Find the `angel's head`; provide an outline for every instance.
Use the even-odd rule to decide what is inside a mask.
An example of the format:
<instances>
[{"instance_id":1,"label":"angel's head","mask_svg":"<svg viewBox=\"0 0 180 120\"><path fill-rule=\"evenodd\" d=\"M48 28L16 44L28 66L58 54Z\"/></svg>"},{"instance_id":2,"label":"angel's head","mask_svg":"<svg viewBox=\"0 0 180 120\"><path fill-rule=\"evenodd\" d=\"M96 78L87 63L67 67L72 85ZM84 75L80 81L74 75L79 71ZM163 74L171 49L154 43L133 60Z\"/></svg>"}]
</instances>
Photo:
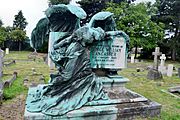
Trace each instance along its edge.
<instances>
[{"instance_id":1,"label":"angel's head","mask_svg":"<svg viewBox=\"0 0 180 120\"><path fill-rule=\"evenodd\" d=\"M100 27L105 31L114 31L116 30L116 26L115 22L113 18L113 13L109 12L100 12L96 14L92 17L92 18L89 23L89 27L96 28Z\"/></svg>"}]
</instances>

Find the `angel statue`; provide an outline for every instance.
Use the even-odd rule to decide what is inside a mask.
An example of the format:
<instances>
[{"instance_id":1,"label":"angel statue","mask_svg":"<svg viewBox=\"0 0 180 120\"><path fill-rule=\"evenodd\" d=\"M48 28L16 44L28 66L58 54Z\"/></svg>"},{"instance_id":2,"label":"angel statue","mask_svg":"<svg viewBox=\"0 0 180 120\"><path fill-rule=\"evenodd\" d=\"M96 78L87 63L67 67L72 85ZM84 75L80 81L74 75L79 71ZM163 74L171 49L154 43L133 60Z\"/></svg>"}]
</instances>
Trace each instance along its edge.
<instances>
[{"instance_id":1,"label":"angel statue","mask_svg":"<svg viewBox=\"0 0 180 120\"><path fill-rule=\"evenodd\" d=\"M99 20L100 16L107 20L104 21L104 23L99 22L94 19L88 24L82 27L80 25L80 20L86 17L86 14L84 10L77 6L60 4L58 5L54 5L49 8L45 11L46 18L41 19L44 20L38 24L32 33L31 46L37 49L42 46L43 42L45 41L43 37L47 35L48 31L61 33L58 37L54 42L50 52L50 57L55 64L58 70L58 72L50 75L50 79L48 84L39 86L35 89L37 90L33 93L29 93L27 98L26 105L26 110L30 112L40 112L44 114L54 116L67 114L70 111L78 109L87 104L88 102L102 100L107 100L109 99L106 93L104 92L102 83L96 76L92 71L91 65L90 63L88 45L95 41L99 41L108 40L112 33L108 31L116 31L115 26L111 26L112 24L114 25L114 21L112 18L112 13L108 12L104 12L97 14ZM118 34L123 34L125 33L118 32Z\"/></svg>"}]
</instances>

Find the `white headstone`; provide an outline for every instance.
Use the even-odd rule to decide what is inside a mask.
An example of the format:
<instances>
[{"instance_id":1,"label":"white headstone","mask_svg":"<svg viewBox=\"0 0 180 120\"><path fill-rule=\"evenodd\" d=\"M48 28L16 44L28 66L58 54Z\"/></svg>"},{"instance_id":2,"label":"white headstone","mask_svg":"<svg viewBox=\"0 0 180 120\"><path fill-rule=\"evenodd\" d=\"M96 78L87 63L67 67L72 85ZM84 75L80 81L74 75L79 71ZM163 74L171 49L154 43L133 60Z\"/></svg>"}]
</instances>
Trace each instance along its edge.
<instances>
[{"instance_id":1,"label":"white headstone","mask_svg":"<svg viewBox=\"0 0 180 120\"><path fill-rule=\"evenodd\" d=\"M52 48L53 42L55 38L56 34L57 33L59 32L50 32L49 38L48 49L48 67L49 65L50 69L54 69L55 67L55 65L50 58L49 54Z\"/></svg>"},{"instance_id":2,"label":"white headstone","mask_svg":"<svg viewBox=\"0 0 180 120\"><path fill-rule=\"evenodd\" d=\"M135 62L134 57L135 56L131 56L131 63L134 63Z\"/></svg>"},{"instance_id":3,"label":"white headstone","mask_svg":"<svg viewBox=\"0 0 180 120\"><path fill-rule=\"evenodd\" d=\"M126 39L122 36L114 36L110 39L112 40L104 41L102 41L94 43L92 47L90 49L90 57L91 67L94 68L102 68L115 69L126 68L127 66L127 56Z\"/></svg>"},{"instance_id":4,"label":"white headstone","mask_svg":"<svg viewBox=\"0 0 180 120\"><path fill-rule=\"evenodd\" d=\"M162 74L167 74L167 70L165 65L165 61L166 59L165 54L162 54L162 56L160 56L161 61L160 65L158 69Z\"/></svg>"},{"instance_id":5,"label":"white headstone","mask_svg":"<svg viewBox=\"0 0 180 120\"><path fill-rule=\"evenodd\" d=\"M164 66L166 58L165 54L162 54L162 56L160 56L161 61L160 66Z\"/></svg>"},{"instance_id":6,"label":"white headstone","mask_svg":"<svg viewBox=\"0 0 180 120\"><path fill-rule=\"evenodd\" d=\"M5 52L6 50L6 54L9 54L9 48L6 48Z\"/></svg>"},{"instance_id":7,"label":"white headstone","mask_svg":"<svg viewBox=\"0 0 180 120\"><path fill-rule=\"evenodd\" d=\"M167 76L171 77L173 73L173 64L168 64Z\"/></svg>"}]
</instances>

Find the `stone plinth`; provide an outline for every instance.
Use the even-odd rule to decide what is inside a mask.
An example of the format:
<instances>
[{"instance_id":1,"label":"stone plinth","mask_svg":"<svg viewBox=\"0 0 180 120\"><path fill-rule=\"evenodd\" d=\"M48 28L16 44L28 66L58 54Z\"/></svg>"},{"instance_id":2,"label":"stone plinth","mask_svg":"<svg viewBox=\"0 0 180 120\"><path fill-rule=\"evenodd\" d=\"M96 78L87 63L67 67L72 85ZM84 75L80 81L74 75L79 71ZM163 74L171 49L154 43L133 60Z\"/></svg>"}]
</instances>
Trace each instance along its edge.
<instances>
[{"instance_id":1,"label":"stone plinth","mask_svg":"<svg viewBox=\"0 0 180 120\"><path fill-rule=\"evenodd\" d=\"M28 112L25 108L24 120L46 120L48 119L52 120L60 120L58 119L65 120L115 120L132 119L138 116L141 117L152 117L160 115L161 105L155 102L151 101L144 97L132 91L127 89L124 87L124 83L128 81L128 79L122 77L118 79L118 75L112 79L111 77L101 77L97 78L103 80L104 89L107 93L109 100L105 100L93 101L88 103L80 109L72 111L62 116L51 116L40 113L32 113ZM29 93L31 93L35 92L36 88L36 87L29 89ZM28 101L29 97L27 97Z\"/></svg>"},{"instance_id":2,"label":"stone plinth","mask_svg":"<svg viewBox=\"0 0 180 120\"><path fill-rule=\"evenodd\" d=\"M118 75L112 75L114 76L108 75L108 77L99 77L98 80L99 78L102 82L104 87L112 87L110 88L119 87L125 87L125 84L130 80L128 79Z\"/></svg>"},{"instance_id":3,"label":"stone plinth","mask_svg":"<svg viewBox=\"0 0 180 120\"><path fill-rule=\"evenodd\" d=\"M149 71L147 77L148 79L153 80L162 79L163 77L162 78L162 73L157 70L153 69L152 69L150 70Z\"/></svg>"}]
</instances>

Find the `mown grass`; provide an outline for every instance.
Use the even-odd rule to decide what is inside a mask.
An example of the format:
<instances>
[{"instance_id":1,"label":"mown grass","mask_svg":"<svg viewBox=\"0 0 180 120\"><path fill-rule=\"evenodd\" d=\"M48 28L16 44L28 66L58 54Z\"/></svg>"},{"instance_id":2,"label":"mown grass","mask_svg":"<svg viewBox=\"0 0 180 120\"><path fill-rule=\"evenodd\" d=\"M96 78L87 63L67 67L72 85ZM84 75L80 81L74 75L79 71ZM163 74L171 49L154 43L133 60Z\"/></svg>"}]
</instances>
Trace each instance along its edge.
<instances>
[{"instance_id":1,"label":"mown grass","mask_svg":"<svg viewBox=\"0 0 180 120\"><path fill-rule=\"evenodd\" d=\"M12 59L16 61L16 64L13 64L9 66L5 67L3 67L3 73L5 74L13 74L13 72L17 72L18 74L18 76L16 80L15 80L10 88L5 88L4 91L4 98L7 100L13 98L18 95L21 94L26 94L28 89L23 85L23 81L28 75L32 74L32 68L36 68L35 69L38 73L42 73L45 76L46 82L48 78L49 80L49 70L48 66L44 63L43 58L37 58L34 62L33 60L29 61L28 56L31 52L24 51L20 52L10 52L10 54L6 55L4 59ZM2 79L3 81L7 79L7 78L5 75ZM8 79L13 76L10 76L8 75Z\"/></svg>"},{"instance_id":2,"label":"mown grass","mask_svg":"<svg viewBox=\"0 0 180 120\"><path fill-rule=\"evenodd\" d=\"M170 87L177 86L175 85L180 85L180 79L177 75L173 75L172 77L163 76L163 79L154 81L155 80L149 80L146 78L148 70L144 70L143 72L136 72L136 68L145 69L148 65L152 64L153 61L149 61L149 62L146 61L142 63L128 64L130 68L125 69L119 72L119 74L130 79L130 82L126 84L126 87L140 94L153 101L155 101L161 104L162 105L162 109L161 116L158 118L149 118L152 119L173 120L180 120L180 99L178 99L174 97L161 91L162 89L166 90ZM167 61L166 63L167 63L166 65L170 63L174 65L176 67L180 67L180 63L171 61Z\"/></svg>"},{"instance_id":3,"label":"mown grass","mask_svg":"<svg viewBox=\"0 0 180 120\"><path fill-rule=\"evenodd\" d=\"M130 82L129 81L126 85L127 88L132 90L144 96L149 99L157 102L161 104L162 104L162 109L161 116L157 118L147 118L149 119L160 120L158 119L165 120L180 120L180 99L175 98L168 94L162 92L161 90L163 89L167 90L168 88L176 85L180 85L180 78L177 77L179 76L167 77L163 77L163 80L156 80L158 81L148 80L146 77L148 71L145 68L150 65L152 65L153 61L152 60L148 61L144 60L144 62L142 63L138 63L132 64L128 63L128 68L121 71L119 71L119 74L125 77L129 78ZM24 79L27 75L32 73L32 68L35 68L38 73L42 73L45 77L46 81L48 81L49 77L49 72L50 72L49 68L43 61L43 59L39 58L35 61L22 61L22 59L27 60L27 56L31 53L30 52L26 52L22 51L24 52L12 52L11 51L9 55L6 55L5 59L13 59L18 60L15 62L17 63L7 67L4 67L3 72L6 74L11 74L15 71L18 72L18 76L17 80L15 80L13 84L10 88L5 88L4 93L5 99L11 99L15 97L20 94L27 94L27 88L23 86L23 81ZM170 63L175 65L176 67L180 67L180 63L171 61L166 61L166 65ZM144 71L140 72L136 72L136 68L144 69Z\"/></svg>"}]
</instances>

